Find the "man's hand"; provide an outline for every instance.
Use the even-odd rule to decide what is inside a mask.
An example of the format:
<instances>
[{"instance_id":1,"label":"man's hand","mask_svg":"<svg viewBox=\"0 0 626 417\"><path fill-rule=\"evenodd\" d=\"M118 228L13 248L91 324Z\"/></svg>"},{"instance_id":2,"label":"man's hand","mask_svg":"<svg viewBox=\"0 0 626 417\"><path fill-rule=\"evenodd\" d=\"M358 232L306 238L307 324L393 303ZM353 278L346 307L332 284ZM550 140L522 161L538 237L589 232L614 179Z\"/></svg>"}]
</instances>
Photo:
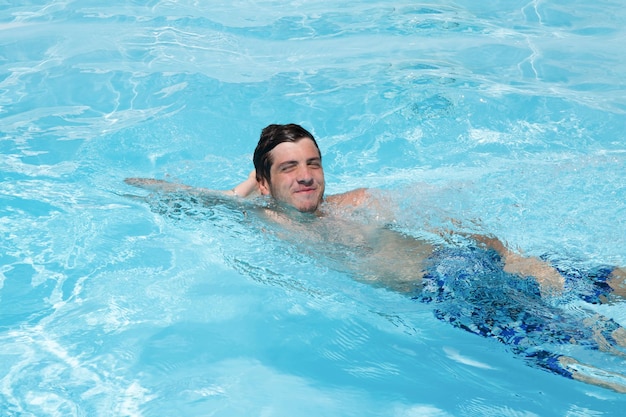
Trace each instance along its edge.
<instances>
[{"instance_id":1,"label":"man's hand","mask_svg":"<svg viewBox=\"0 0 626 417\"><path fill-rule=\"evenodd\" d=\"M557 294L563 291L565 282L564 278L556 269L546 262L538 258L530 257L526 257L507 250L503 258L505 262L504 271L509 273L526 277L534 277L540 285L542 295L548 296Z\"/></svg>"},{"instance_id":2,"label":"man's hand","mask_svg":"<svg viewBox=\"0 0 626 417\"><path fill-rule=\"evenodd\" d=\"M548 296L560 294L564 289L565 281L563 276L552 266L548 263L536 257L526 257L510 250L505 244L495 237L491 236L475 235L470 235L473 239L482 244L497 251L505 262L504 269L505 272L525 277L534 277L540 286L542 295Z\"/></svg>"}]
</instances>

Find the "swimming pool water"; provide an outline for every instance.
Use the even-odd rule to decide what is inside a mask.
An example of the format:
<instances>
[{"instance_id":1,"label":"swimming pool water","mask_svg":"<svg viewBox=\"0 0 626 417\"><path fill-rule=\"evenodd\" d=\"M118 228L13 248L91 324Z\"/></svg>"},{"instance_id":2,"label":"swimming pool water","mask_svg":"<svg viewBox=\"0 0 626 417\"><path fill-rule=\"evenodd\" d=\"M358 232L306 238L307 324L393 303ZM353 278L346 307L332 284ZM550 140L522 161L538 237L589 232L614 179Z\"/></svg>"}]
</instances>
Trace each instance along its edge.
<instances>
[{"instance_id":1,"label":"swimming pool water","mask_svg":"<svg viewBox=\"0 0 626 417\"><path fill-rule=\"evenodd\" d=\"M131 176L159 177L209 188L228 189L247 176L260 129L270 123L299 122L315 134L322 150L330 194L358 187L384 188L393 196L399 225L413 234L456 218L479 231L494 234L527 254L553 254L576 264L626 264L626 111L624 42L626 13L620 2L508 1L481 3L466 1L405 2L258 1L210 2L176 1L44 1L0 3L0 415L13 416L586 416L617 416L626 404L624 395L532 369L496 342L465 333L435 319L430 307L386 290L359 283L314 255L259 231L260 226L227 209L189 205L183 213L159 211L160 199L136 200L122 179ZM590 307L626 326L626 303ZM606 370L626 370L625 362L606 356Z\"/></svg>"}]
</instances>

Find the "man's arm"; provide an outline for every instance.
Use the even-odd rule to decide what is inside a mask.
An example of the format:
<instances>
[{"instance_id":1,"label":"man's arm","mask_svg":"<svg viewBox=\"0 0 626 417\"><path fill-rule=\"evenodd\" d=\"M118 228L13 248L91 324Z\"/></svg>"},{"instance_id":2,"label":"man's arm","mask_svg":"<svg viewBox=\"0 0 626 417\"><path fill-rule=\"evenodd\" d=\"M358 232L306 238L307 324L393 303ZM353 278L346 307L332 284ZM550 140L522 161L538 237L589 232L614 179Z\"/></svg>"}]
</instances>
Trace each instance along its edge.
<instances>
[{"instance_id":1,"label":"man's arm","mask_svg":"<svg viewBox=\"0 0 626 417\"><path fill-rule=\"evenodd\" d=\"M534 277L540 285L542 292L546 295L557 293L563 291L565 282L563 276L552 266L548 263L536 257L527 257L512 251L507 247L496 237L472 234L470 237L477 242L496 251L502 258L504 262L504 271L513 274L526 277Z\"/></svg>"},{"instance_id":2,"label":"man's arm","mask_svg":"<svg viewBox=\"0 0 626 417\"><path fill-rule=\"evenodd\" d=\"M187 185L175 183L163 180L148 178L131 177L124 180L126 184L150 191L167 193L186 192L194 194L225 192L193 187Z\"/></svg>"},{"instance_id":3,"label":"man's arm","mask_svg":"<svg viewBox=\"0 0 626 417\"><path fill-rule=\"evenodd\" d=\"M461 235L467 237L488 248L495 250L501 257L505 264L503 270L512 274L527 277L531 276L535 278L540 285L542 295L557 295L563 291L565 286L565 278L558 272L556 268L540 258L527 256L511 250L502 242L497 237L466 233L461 233L455 232ZM611 272L606 279L606 283L612 290L611 295L620 300L626 299L626 268L618 266L612 268Z\"/></svg>"},{"instance_id":4,"label":"man's arm","mask_svg":"<svg viewBox=\"0 0 626 417\"><path fill-rule=\"evenodd\" d=\"M214 190L198 187L193 187L183 184L179 184L163 180L148 178L127 178L123 181L129 185L155 192L172 193L183 192L192 195L201 196L214 195L218 194L243 198L252 197L259 194L258 186L254 170L249 175L247 179L230 190Z\"/></svg>"},{"instance_id":5,"label":"man's arm","mask_svg":"<svg viewBox=\"0 0 626 417\"><path fill-rule=\"evenodd\" d=\"M260 191L256 177L256 171L252 170L246 180L234 187L231 191L233 195L244 198L253 197L260 195Z\"/></svg>"}]
</instances>

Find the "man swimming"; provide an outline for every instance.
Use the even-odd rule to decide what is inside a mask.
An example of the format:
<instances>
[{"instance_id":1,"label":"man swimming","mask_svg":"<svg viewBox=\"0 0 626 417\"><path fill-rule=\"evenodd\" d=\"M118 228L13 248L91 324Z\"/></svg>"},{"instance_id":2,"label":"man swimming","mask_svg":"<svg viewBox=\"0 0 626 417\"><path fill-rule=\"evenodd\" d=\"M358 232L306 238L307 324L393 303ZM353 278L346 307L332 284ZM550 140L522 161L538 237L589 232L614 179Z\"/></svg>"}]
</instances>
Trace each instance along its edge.
<instances>
[{"instance_id":1,"label":"man swimming","mask_svg":"<svg viewBox=\"0 0 626 417\"><path fill-rule=\"evenodd\" d=\"M568 315L543 299L553 297L565 289L577 292L584 301L600 302L619 294L623 296L624 269L603 267L587 272L561 270L538 258L526 257L512 251L496 238L472 234L462 235L468 244L460 246L407 236L388 226L384 221L373 225L352 223L352 215L359 210L387 217L384 203L370 190L362 188L341 194L325 196L325 181L321 152L312 134L300 126L293 124L282 125L272 124L263 129L253 157L255 169L245 181L228 191L215 191L146 178L127 178L128 184L159 192L185 193L214 198L250 198L261 195L272 200L276 207L264 207L261 211L267 219L295 231L290 237L295 241L306 240L305 246L314 245L326 256L354 271L355 278L409 294L412 298L435 305L435 316L469 332L496 339L510 346L511 350L538 366L556 373L626 393L626 386L606 380L593 372L595 368L580 364L572 358L552 353L547 346L569 344L593 344L592 348L626 356L626 331L612 320L596 316L581 318ZM338 243L343 251L331 250L324 253L324 246L331 242Z\"/></svg>"}]
</instances>

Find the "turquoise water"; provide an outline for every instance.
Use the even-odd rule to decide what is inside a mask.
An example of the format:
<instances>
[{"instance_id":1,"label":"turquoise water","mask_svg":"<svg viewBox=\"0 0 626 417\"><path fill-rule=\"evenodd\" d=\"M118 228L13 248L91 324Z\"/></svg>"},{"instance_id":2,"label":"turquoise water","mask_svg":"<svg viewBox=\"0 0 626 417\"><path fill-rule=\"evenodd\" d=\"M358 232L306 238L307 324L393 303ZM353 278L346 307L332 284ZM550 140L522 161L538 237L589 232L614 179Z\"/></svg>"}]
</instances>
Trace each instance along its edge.
<instances>
[{"instance_id":1,"label":"turquoise water","mask_svg":"<svg viewBox=\"0 0 626 417\"><path fill-rule=\"evenodd\" d=\"M127 176L159 177L207 188L229 189L247 175L260 129L269 123L299 122L315 134L322 150L330 194L358 187L385 188L393 197L400 226L413 233L454 218L494 235L528 254L557 254L577 264L626 264L626 105L625 10L618 1L407 2L359 1L348 3L306 1L218 1L0 2L0 416L613 416L626 406L625 396L530 367L497 342L465 333L433 318L431 307L356 281L312 255L262 233L236 212L190 205L184 214L160 214L158 197L147 202L128 198ZM590 307L626 326L626 303ZM606 370L626 370L625 362L606 356Z\"/></svg>"}]
</instances>

